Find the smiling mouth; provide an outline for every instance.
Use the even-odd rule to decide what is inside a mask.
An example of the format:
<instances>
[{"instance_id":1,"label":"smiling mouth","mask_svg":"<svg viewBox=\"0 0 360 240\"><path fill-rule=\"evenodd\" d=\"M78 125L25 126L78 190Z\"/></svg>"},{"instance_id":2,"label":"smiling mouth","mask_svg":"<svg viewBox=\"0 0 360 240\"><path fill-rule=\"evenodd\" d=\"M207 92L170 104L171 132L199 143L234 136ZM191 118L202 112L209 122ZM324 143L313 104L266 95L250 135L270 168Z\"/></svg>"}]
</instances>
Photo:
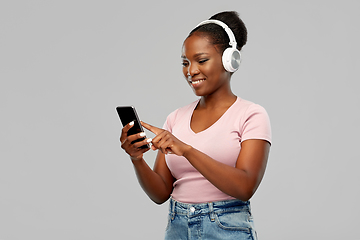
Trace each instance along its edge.
<instances>
[{"instance_id":1,"label":"smiling mouth","mask_svg":"<svg viewBox=\"0 0 360 240\"><path fill-rule=\"evenodd\" d=\"M206 80L202 79L198 79L200 80L192 80L188 81L192 84L193 87L197 86Z\"/></svg>"}]
</instances>

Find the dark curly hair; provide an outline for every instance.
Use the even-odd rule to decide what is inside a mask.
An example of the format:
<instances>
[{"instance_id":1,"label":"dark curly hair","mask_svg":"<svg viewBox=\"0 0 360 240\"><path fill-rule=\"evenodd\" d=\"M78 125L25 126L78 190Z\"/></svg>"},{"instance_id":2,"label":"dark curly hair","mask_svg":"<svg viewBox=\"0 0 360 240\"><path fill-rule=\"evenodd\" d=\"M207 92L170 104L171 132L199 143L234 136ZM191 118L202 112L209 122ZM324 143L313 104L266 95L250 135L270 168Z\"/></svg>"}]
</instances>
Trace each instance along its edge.
<instances>
[{"instance_id":1,"label":"dark curly hair","mask_svg":"<svg viewBox=\"0 0 360 240\"><path fill-rule=\"evenodd\" d=\"M238 13L234 11L227 11L214 14L210 19L218 20L224 23L231 29L234 34L237 44L237 50L241 50L244 45L246 44L247 40L247 30L245 25L240 18ZM204 34L212 39L212 44L217 45L222 53L226 48L230 47L229 44L230 40L227 34L222 27L218 25L213 23L208 23L210 24L205 24L195 28L190 33L188 37L195 33L198 34Z\"/></svg>"}]
</instances>

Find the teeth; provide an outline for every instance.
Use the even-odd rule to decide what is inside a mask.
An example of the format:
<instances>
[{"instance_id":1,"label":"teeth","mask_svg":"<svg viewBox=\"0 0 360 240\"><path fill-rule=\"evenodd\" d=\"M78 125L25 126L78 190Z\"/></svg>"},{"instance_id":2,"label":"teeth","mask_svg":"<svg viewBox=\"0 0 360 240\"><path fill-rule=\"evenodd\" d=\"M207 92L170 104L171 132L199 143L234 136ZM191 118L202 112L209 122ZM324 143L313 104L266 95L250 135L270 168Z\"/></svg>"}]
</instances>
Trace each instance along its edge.
<instances>
[{"instance_id":1,"label":"teeth","mask_svg":"<svg viewBox=\"0 0 360 240\"><path fill-rule=\"evenodd\" d=\"M197 84L206 80L195 80L197 81L192 81L193 84Z\"/></svg>"}]
</instances>

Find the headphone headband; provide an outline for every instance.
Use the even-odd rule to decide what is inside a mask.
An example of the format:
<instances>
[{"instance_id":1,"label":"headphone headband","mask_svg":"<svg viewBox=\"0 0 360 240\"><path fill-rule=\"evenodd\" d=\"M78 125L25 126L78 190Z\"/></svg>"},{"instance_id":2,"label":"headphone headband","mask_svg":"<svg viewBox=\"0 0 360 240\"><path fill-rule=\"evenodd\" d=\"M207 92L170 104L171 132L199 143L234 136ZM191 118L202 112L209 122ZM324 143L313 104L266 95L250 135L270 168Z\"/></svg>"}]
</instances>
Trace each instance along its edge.
<instances>
[{"instance_id":1,"label":"headphone headband","mask_svg":"<svg viewBox=\"0 0 360 240\"><path fill-rule=\"evenodd\" d=\"M224 27L223 28L227 34L230 40L229 44L232 48L236 48L237 44L235 37L232 31L226 24L221 21L212 19L208 20L206 20L200 23L196 26L196 28L200 26L205 24L212 23L216 24L222 27Z\"/></svg>"},{"instance_id":2,"label":"headphone headband","mask_svg":"<svg viewBox=\"0 0 360 240\"><path fill-rule=\"evenodd\" d=\"M222 54L222 62L224 67L226 71L230 72L234 72L238 70L241 60L241 56L240 52L237 48L237 43L234 35L231 29L224 23L218 20L210 19L211 20L206 20L197 25L196 28L200 26L205 24L212 23L216 24L220 26L224 29L228 36L230 40L229 44L231 47L226 48Z\"/></svg>"}]
</instances>

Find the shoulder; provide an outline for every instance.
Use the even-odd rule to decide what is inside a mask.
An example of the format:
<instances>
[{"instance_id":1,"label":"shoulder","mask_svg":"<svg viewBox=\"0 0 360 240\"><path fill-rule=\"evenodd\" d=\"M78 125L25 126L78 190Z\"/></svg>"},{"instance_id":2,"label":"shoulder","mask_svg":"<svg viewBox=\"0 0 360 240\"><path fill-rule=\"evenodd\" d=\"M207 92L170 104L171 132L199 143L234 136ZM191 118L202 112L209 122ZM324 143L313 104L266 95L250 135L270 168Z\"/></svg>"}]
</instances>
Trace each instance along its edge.
<instances>
[{"instance_id":1,"label":"shoulder","mask_svg":"<svg viewBox=\"0 0 360 240\"><path fill-rule=\"evenodd\" d=\"M236 115L247 118L248 117L252 116L254 114L263 114L267 116L268 115L266 110L265 109L265 108L260 105L255 103L238 97L238 98L235 104L234 105L234 110L233 110Z\"/></svg>"}]
</instances>

